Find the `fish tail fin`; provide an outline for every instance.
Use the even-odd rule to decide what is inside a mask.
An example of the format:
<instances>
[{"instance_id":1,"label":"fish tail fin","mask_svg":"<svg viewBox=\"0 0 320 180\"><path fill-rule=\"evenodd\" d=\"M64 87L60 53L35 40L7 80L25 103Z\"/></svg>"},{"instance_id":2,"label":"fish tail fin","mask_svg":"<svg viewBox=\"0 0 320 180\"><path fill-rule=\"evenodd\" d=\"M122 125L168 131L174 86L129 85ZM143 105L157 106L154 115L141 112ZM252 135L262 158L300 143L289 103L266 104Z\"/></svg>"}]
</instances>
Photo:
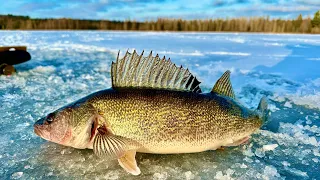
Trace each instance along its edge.
<instances>
[{"instance_id":1,"label":"fish tail fin","mask_svg":"<svg viewBox=\"0 0 320 180\"><path fill-rule=\"evenodd\" d=\"M261 113L261 119L264 121L262 122L266 122L268 118L269 114L267 99L265 96L263 97L262 97L258 106L257 109L258 112Z\"/></svg>"}]
</instances>

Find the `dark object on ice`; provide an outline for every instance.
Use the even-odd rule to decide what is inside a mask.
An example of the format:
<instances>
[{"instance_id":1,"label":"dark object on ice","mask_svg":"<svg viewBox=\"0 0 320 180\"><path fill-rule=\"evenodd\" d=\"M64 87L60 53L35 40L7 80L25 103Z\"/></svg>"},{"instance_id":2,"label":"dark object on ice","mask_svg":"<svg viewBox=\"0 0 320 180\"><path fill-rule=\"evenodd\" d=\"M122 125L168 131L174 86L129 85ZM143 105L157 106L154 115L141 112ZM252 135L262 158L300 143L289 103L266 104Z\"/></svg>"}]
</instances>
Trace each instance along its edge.
<instances>
[{"instance_id":1,"label":"dark object on ice","mask_svg":"<svg viewBox=\"0 0 320 180\"><path fill-rule=\"evenodd\" d=\"M0 65L0 74L5 75L10 75L16 72L14 67L12 65L4 64L6 63Z\"/></svg>"},{"instance_id":2,"label":"dark object on ice","mask_svg":"<svg viewBox=\"0 0 320 180\"><path fill-rule=\"evenodd\" d=\"M8 46L6 47L0 47L0 64L4 64L13 65L22 63L27 61L31 59L31 58L30 54L25 50L27 50L26 46Z\"/></svg>"},{"instance_id":3,"label":"dark object on ice","mask_svg":"<svg viewBox=\"0 0 320 180\"><path fill-rule=\"evenodd\" d=\"M27 61L31 59L31 58L30 54L26 51L28 47L24 46L8 46L6 47L0 47L0 75L10 75L16 72L14 67L13 66L13 65L22 63Z\"/></svg>"}]
</instances>

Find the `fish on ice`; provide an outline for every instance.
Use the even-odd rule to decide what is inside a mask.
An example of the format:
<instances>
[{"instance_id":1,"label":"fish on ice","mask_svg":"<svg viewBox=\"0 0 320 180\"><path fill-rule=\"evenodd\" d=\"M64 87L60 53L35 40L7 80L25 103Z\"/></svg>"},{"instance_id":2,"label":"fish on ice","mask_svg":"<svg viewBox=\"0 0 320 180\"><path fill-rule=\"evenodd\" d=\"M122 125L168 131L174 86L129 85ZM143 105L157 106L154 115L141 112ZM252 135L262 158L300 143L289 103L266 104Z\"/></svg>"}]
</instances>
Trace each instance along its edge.
<instances>
[{"instance_id":1,"label":"fish on ice","mask_svg":"<svg viewBox=\"0 0 320 180\"><path fill-rule=\"evenodd\" d=\"M111 70L112 88L96 92L51 113L34 123L34 132L39 136L49 141L63 145L81 149L92 149L95 154L102 158L112 158L117 159L121 167L133 175L137 175L141 173L135 158L136 152L162 154L193 153L211 150L226 146L237 146L248 140L249 136L260 128L267 118L268 112L266 99L262 98L256 110L252 110L245 107L236 99L230 80L230 71L226 71L216 83L210 93L202 93L199 80L186 69L177 66L165 58L160 59L158 55L152 57L152 51L149 56L139 55L135 51L131 53L127 52L123 58L117 57L116 62L112 62Z\"/></svg>"}]
</instances>

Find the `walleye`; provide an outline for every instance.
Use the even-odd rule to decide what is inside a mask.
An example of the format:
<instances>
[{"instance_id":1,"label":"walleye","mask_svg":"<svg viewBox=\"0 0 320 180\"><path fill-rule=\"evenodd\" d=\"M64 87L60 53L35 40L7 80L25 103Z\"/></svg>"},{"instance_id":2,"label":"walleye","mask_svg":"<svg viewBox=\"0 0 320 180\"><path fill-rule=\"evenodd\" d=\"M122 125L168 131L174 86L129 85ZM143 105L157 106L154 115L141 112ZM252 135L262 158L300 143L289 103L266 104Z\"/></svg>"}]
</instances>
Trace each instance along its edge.
<instances>
[{"instance_id":1,"label":"walleye","mask_svg":"<svg viewBox=\"0 0 320 180\"><path fill-rule=\"evenodd\" d=\"M139 55L134 51L131 55L128 51L121 60L118 55L116 62L112 62L111 70L112 88L96 92L56 111L37 121L34 125L34 130L37 135L47 140L63 145L81 149L90 148L98 156L104 158L115 158L126 171L134 175L139 175L140 171L135 159L136 152L162 154L185 153L192 153L210 150L214 150L223 146L237 146L248 140L249 136L261 127L268 115L266 98L262 98L256 110L251 110L241 105L237 100L234 94L230 80L230 71L226 71L216 83L210 93L202 93L199 80L186 69L177 66L168 59L160 59L158 55L152 57L152 52L147 56Z\"/></svg>"}]
</instances>

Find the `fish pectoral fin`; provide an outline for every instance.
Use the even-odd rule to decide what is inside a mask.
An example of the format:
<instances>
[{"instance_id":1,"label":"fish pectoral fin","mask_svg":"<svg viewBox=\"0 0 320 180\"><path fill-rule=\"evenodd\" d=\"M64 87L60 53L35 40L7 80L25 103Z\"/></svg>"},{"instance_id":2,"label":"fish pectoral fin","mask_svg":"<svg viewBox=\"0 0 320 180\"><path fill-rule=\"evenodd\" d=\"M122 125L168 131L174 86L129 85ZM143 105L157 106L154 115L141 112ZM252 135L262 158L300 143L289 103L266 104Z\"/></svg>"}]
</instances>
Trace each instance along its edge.
<instances>
[{"instance_id":1,"label":"fish pectoral fin","mask_svg":"<svg viewBox=\"0 0 320 180\"><path fill-rule=\"evenodd\" d=\"M107 157L111 158L118 159L120 166L122 167L128 172L134 175L136 175L140 174L140 170L137 166L137 164L135 158L136 150L140 148L142 146L137 142L129 138L124 137L112 134L110 130L104 125L98 128L98 132L94 139L93 146L93 150L96 155L100 157Z\"/></svg>"},{"instance_id":2,"label":"fish pectoral fin","mask_svg":"<svg viewBox=\"0 0 320 180\"><path fill-rule=\"evenodd\" d=\"M139 175L141 172L138 166L135 158L136 152L135 150L129 150L131 151L127 151L122 157L118 159L118 161L121 167L127 171L127 172L132 174L133 175Z\"/></svg>"},{"instance_id":3,"label":"fish pectoral fin","mask_svg":"<svg viewBox=\"0 0 320 180\"><path fill-rule=\"evenodd\" d=\"M113 134L105 125L103 125L97 129L98 131L94 139L93 146L93 150L95 154L101 157L105 156L112 157L117 159L121 157L126 153L124 152L131 150L135 150L141 147L139 143L131 139Z\"/></svg>"}]
</instances>

